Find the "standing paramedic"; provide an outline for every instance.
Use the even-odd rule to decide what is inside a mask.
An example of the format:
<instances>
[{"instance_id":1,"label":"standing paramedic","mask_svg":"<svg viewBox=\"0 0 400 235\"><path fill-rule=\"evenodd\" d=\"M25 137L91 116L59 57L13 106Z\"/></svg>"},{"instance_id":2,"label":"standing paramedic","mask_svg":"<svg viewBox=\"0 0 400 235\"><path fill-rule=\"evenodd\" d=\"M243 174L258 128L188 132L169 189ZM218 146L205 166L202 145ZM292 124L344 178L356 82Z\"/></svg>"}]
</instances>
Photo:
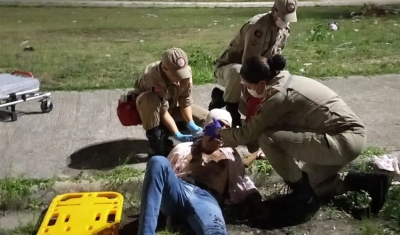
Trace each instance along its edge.
<instances>
[{"instance_id":1,"label":"standing paramedic","mask_svg":"<svg viewBox=\"0 0 400 235\"><path fill-rule=\"evenodd\" d=\"M187 55L182 49L174 47L163 52L161 57L161 61L154 62L146 66L141 76L135 81L133 95L136 100L136 106L144 129L149 142L150 151L149 156L159 155L168 156L168 151L166 145L168 139L171 133L175 139L181 142L185 142L192 141L192 135L202 131L202 126L208 114L207 110L197 105L193 104L192 97L192 73L188 61ZM192 134L183 134L179 131L176 123L184 121L187 127Z\"/></svg>"},{"instance_id":2,"label":"standing paramedic","mask_svg":"<svg viewBox=\"0 0 400 235\"><path fill-rule=\"evenodd\" d=\"M226 104L226 109L231 115L233 119L232 127L241 126L239 107L239 103L242 95L246 101L251 96L241 84L240 71L243 62L248 58L259 55L269 58L276 54L281 54L285 46L290 33L289 22L297 22L297 0L275 0L271 12L256 15L246 22L231 42L220 58L216 60L214 73L217 83L225 88L224 92L215 87L212 93L212 100L209 106L209 110L216 108L223 108ZM242 114L247 116L247 112Z\"/></svg>"}]
</instances>

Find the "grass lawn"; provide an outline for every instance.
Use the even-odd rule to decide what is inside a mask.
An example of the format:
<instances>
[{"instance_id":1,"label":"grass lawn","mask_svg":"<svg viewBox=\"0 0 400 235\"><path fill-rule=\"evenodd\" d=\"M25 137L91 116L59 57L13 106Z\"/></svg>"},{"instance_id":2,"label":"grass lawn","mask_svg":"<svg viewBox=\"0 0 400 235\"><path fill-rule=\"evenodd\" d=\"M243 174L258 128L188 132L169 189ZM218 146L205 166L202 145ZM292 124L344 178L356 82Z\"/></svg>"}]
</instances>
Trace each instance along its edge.
<instances>
[{"instance_id":1,"label":"grass lawn","mask_svg":"<svg viewBox=\"0 0 400 235\"><path fill-rule=\"evenodd\" d=\"M183 48L187 53L194 71L194 80L197 84L213 82L212 71L212 61L219 56L244 22L255 14L262 13L268 9L262 8L226 9L182 8L178 9L90 8L58 8L0 7L0 57L0 72L10 72L14 69L27 70L42 80L42 88L53 90L75 90L109 88L124 88L133 86L133 80L146 64L159 59L162 50L174 46ZM316 7L299 9L299 21L291 25L291 35L284 53L288 61L288 68L292 73L317 78L332 76L364 75L395 73L400 70L400 15L394 15L383 18L375 18L355 20L345 18L359 7ZM340 29L336 31L328 31L328 23L333 20L339 23ZM22 51L25 46L31 46L35 49L32 53Z\"/></svg>"},{"instance_id":2,"label":"grass lawn","mask_svg":"<svg viewBox=\"0 0 400 235\"><path fill-rule=\"evenodd\" d=\"M160 2L260 2L260 0L124 0L127 1L133 1L131 2L140 1L148 1L155 2L153 1ZM298 0L299 2L312 1L318 2L323 0ZM112 0L115 1L125 1L123 0ZM107 0L99 0L102 1L109 1ZM332 0L334 1L336 0ZM266 0L265 1L263 0L265 2Z\"/></svg>"}]
</instances>

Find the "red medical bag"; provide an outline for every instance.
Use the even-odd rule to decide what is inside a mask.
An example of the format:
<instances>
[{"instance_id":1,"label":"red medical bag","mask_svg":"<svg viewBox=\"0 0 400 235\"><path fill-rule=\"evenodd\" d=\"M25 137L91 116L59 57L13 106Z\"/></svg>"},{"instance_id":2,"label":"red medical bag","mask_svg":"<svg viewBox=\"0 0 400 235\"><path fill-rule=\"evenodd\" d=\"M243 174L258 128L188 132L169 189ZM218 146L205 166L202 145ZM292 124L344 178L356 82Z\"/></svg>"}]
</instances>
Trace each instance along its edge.
<instances>
[{"instance_id":1,"label":"red medical bag","mask_svg":"<svg viewBox=\"0 0 400 235\"><path fill-rule=\"evenodd\" d=\"M142 123L136 104L136 97L127 97L129 98L125 101L121 101L119 98L117 110L117 115L120 121L123 126L134 126L142 124Z\"/></svg>"}]
</instances>

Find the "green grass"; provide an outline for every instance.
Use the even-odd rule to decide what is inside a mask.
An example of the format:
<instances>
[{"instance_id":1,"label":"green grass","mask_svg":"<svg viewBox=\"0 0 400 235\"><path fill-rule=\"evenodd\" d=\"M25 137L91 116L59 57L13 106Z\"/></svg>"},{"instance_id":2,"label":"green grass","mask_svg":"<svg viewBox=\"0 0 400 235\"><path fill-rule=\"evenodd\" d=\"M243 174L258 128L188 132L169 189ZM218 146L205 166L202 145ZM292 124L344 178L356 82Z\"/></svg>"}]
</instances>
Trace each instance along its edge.
<instances>
[{"instance_id":1,"label":"green grass","mask_svg":"<svg viewBox=\"0 0 400 235\"><path fill-rule=\"evenodd\" d=\"M110 88L125 88L132 87L133 81L142 70L145 65L159 59L162 50L174 46L183 48L187 53L194 71L194 80L196 84L213 82L212 71L212 61L220 55L244 22L254 15L266 11L266 8L221 9L187 8L174 9L94 8L58 8L0 7L0 57L0 72L10 72L15 69L31 71L37 77L41 79L42 88L49 90L76 90ZM316 7L299 9L299 21L291 26L291 34L284 54L288 61L288 68L292 73L317 78L331 76L368 75L398 72L400 65L400 40L399 27L394 24L400 23L400 15L389 16L385 18L367 19L356 21L339 17L346 17L359 7ZM328 31L327 26L332 19L339 23L340 31ZM35 52L23 52L24 46L33 46ZM310 33L314 28L315 34Z\"/></svg>"},{"instance_id":2,"label":"green grass","mask_svg":"<svg viewBox=\"0 0 400 235\"><path fill-rule=\"evenodd\" d=\"M258 2L261 0L164 0L160 2ZM133 1L131 2L140 1L151 1L153 2L155 0L126 0L129 1ZM322 0L299 0L299 2L306 1L313 1L317 2ZM121 0L115 0L118 1L123 1ZM103 0L99 0L102 1L104 1ZM105 1L107 0L104 0Z\"/></svg>"}]
</instances>

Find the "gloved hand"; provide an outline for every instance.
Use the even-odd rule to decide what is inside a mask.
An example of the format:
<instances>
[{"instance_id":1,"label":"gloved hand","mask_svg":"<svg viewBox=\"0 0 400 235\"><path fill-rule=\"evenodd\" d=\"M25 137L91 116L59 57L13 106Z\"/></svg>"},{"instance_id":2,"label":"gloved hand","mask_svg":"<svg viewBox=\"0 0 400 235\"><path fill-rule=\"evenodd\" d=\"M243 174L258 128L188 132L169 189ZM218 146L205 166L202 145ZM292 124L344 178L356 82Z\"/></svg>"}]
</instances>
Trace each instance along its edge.
<instances>
[{"instance_id":1,"label":"gloved hand","mask_svg":"<svg viewBox=\"0 0 400 235\"><path fill-rule=\"evenodd\" d=\"M191 121L187 124L187 128L189 129L192 134L199 132L203 131L202 130L202 128L196 125L193 120Z\"/></svg>"},{"instance_id":2,"label":"gloved hand","mask_svg":"<svg viewBox=\"0 0 400 235\"><path fill-rule=\"evenodd\" d=\"M217 133L219 129L221 129L222 126L220 124L214 117L213 119L213 123L211 123L206 126L204 130L204 136L208 136L212 138L217 138L220 136Z\"/></svg>"},{"instance_id":3,"label":"gloved hand","mask_svg":"<svg viewBox=\"0 0 400 235\"><path fill-rule=\"evenodd\" d=\"M173 137L177 140L181 142L188 142L193 141L193 139L192 135L185 135L181 133L179 131L175 133Z\"/></svg>"}]
</instances>

